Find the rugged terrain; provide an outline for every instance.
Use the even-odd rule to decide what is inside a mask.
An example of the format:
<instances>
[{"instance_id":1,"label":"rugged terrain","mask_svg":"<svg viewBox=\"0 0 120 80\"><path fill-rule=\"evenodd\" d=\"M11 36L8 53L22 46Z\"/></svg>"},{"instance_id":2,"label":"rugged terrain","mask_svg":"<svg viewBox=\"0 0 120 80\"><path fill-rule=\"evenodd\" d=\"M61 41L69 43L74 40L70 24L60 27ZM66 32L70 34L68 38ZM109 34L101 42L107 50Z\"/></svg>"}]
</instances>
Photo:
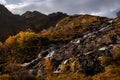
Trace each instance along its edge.
<instances>
[{"instance_id":1,"label":"rugged terrain","mask_svg":"<svg viewBox=\"0 0 120 80\"><path fill-rule=\"evenodd\" d=\"M53 72L58 74L59 73L64 73L72 71L70 70L71 64L74 64L72 65L74 68L74 72L79 72L80 70L78 69L80 69L78 65L81 65L82 68L85 73L89 75L92 75L96 73L104 71L104 69L101 64L99 60L100 60L102 56L109 55L107 56L112 56L112 55L114 51L115 47L119 46L119 41L120 37L119 36L116 32L115 27L115 20L111 19L106 19L106 21L100 23L98 22L94 22L91 24L90 24L88 29L78 37L69 41L65 42L64 43L60 42L53 44L51 44L47 46L41 48L37 58L36 58L30 62L22 64L23 67L29 67L31 71L32 70L38 71L43 71L43 72L40 73L43 74L44 73L44 65L43 61L48 58L51 62L51 66L53 66ZM66 67L65 71L60 68L64 65ZM73 62L72 63L69 61L72 61L73 59ZM37 72L36 73L37 75Z\"/></svg>"},{"instance_id":2,"label":"rugged terrain","mask_svg":"<svg viewBox=\"0 0 120 80\"><path fill-rule=\"evenodd\" d=\"M28 22L30 27L26 27L31 29L29 30L20 32L13 36L11 36L5 40L5 42L1 42L0 45L0 75L1 79L6 80L4 79L17 80L70 80L106 80L119 80L120 78L120 24L120 12L117 13L117 17L113 19L105 17L96 16L90 15L75 15L69 16L65 14L59 12L48 15L45 15L36 11L32 12L29 11L22 15L22 18L26 20L26 22ZM9 12L10 16L13 14ZM39 26L35 27L38 23L39 25ZM43 26L40 26L41 22ZM34 30L37 32L39 33L35 33ZM45 24L48 23L50 24Z\"/></svg>"}]
</instances>

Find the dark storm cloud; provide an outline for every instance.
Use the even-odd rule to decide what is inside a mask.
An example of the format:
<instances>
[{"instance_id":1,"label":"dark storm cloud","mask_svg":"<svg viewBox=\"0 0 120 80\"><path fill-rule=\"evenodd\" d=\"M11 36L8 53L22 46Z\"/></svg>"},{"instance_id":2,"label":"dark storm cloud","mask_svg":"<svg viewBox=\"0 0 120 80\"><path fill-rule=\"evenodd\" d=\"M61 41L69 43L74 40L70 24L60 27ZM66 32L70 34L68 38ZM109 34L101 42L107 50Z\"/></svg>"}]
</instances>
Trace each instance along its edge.
<instances>
[{"instance_id":1,"label":"dark storm cloud","mask_svg":"<svg viewBox=\"0 0 120 80\"><path fill-rule=\"evenodd\" d=\"M7 0L5 1L10 4L5 4L7 5L5 6L8 7L12 12L21 14L25 12L25 11L32 10L30 11L37 10L44 13L48 14L48 13L60 11L63 12L70 14L84 13L87 14L99 15L104 16L113 17L113 12L119 8L120 8L120 1L118 0Z\"/></svg>"}]
</instances>

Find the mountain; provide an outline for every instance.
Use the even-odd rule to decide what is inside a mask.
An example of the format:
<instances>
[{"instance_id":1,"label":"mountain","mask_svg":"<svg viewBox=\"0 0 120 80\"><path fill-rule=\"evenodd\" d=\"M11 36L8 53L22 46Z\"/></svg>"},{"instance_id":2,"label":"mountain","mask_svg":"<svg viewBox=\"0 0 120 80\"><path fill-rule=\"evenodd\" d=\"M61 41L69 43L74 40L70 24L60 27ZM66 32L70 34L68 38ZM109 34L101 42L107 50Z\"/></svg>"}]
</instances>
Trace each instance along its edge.
<instances>
[{"instance_id":1,"label":"mountain","mask_svg":"<svg viewBox=\"0 0 120 80\"><path fill-rule=\"evenodd\" d=\"M5 47L1 48L1 52L4 54L1 56L1 70L2 74L7 74L12 77L9 78L12 79L17 79L15 75L19 76L17 78L22 79L29 79L29 78L37 80L38 79L45 79L45 80L49 79L54 80L52 79L58 80L62 78L62 80L69 80L74 78L80 80L78 79L85 80L102 80L100 79L104 77L103 76L109 80L110 79L118 78L118 80L119 80L120 64L119 65L120 57L120 51L119 53L120 47L120 21L119 16L115 19L104 17L88 15L72 15L74 16L69 16L64 18L57 22L58 23L54 26L56 27L46 29L37 34L33 32L21 32L14 36L9 37L5 42L3 45L7 47ZM56 12L52 15L48 15L51 16L55 16ZM23 77L20 77L24 74L22 73L27 74ZM13 64L9 63L9 61L13 62ZM12 73L12 75L10 74L8 73ZM114 73L114 76L110 76L113 75ZM6 57L6 59L3 58Z\"/></svg>"},{"instance_id":2,"label":"mountain","mask_svg":"<svg viewBox=\"0 0 120 80\"><path fill-rule=\"evenodd\" d=\"M120 78L120 12L116 13L117 17L115 18L110 18L104 17L85 14L86 15L71 15L71 16L64 13L59 12L50 14L48 15L43 14L37 11L33 11L33 12L28 11L21 16L17 15L15 15L10 12L3 6L1 6L1 16L0 20L4 22L0 23L3 25L13 24L12 25L11 27L5 27L6 29L14 30L12 32L16 29L17 25L24 20L25 24L23 22L23 26L19 28L24 29L24 31L22 31L13 36L8 37L5 41L4 43L0 42L0 76L1 80L5 80L3 79L10 80L44 80L119 80ZM2 26L0 26L0 31L4 30ZM2 15L4 15L5 19L4 19ZM32 30L33 31L29 31L28 29ZM9 17L8 19L6 18ZM8 22L11 21L10 23Z\"/></svg>"},{"instance_id":3,"label":"mountain","mask_svg":"<svg viewBox=\"0 0 120 80\"><path fill-rule=\"evenodd\" d=\"M60 12L54 13L47 15L41 13L37 11L33 11L33 12L28 11L21 16L25 18L29 21L28 22L27 26L31 29L36 32L40 32L41 30L46 29L50 27L54 27L58 21L59 21L65 17L69 16L68 15L64 13Z\"/></svg>"},{"instance_id":4,"label":"mountain","mask_svg":"<svg viewBox=\"0 0 120 80\"><path fill-rule=\"evenodd\" d=\"M22 16L29 19L32 18L37 18L46 17L46 15L41 13L37 11L32 11L34 12L28 11L26 13L22 14Z\"/></svg>"},{"instance_id":5,"label":"mountain","mask_svg":"<svg viewBox=\"0 0 120 80\"><path fill-rule=\"evenodd\" d=\"M4 7L4 6L0 4L0 8L1 12L0 10L0 16L5 16L5 15L9 16L13 16L13 14L9 11L8 10L8 9Z\"/></svg>"},{"instance_id":6,"label":"mountain","mask_svg":"<svg viewBox=\"0 0 120 80\"><path fill-rule=\"evenodd\" d=\"M23 30L23 27L26 21L25 19L18 15L16 15L12 14L9 10L2 5L0 5L0 40L3 40L10 35L16 34L18 31Z\"/></svg>"},{"instance_id":7,"label":"mountain","mask_svg":"<svg viewBox=\"0 0 120 80\"><path fill-rule=\"evenodd\" d=\"M46 29L50 27L54 27L58 21L67 16L68 15L60 12L59 12L47 15L41 13L37 11L32 11L34 12L28 11L22 15L21 16L19 15L12 14L8 9L4 7L5 6L0 4L0 40L3 41L8 37L8 36L13 35L21 31L25 31L26 30L31 29L32 31L39 32L44 29Z\"/></svg>"}]
</instances>

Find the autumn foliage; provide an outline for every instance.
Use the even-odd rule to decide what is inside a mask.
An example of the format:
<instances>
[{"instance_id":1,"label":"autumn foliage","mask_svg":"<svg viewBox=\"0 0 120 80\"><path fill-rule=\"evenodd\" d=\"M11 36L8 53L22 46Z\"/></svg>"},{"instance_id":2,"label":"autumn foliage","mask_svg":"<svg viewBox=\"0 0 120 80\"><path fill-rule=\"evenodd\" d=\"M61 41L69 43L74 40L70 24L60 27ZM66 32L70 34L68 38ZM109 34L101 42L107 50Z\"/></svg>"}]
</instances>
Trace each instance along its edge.
<instances>
[{"instance_id":1,"label":"autumn foliage","mask_svg":"<svg viewBox=\"0 0 120 80\"><path fill-rule=\"evenodd\" d=\"M54 41L67 41L72 39L78 36L83 35L81 34L87 31L88 28L89 30L89 25L94 22L98 22L99 21L107 19L103 17L103 18L98 17L94 16L86 15L75 15L73 16L67 17L63 19L59 22L56 24L55 28L51 28L46 30L43 30L40 34L40 36L45 37L47 37L49 40Z\"/></svg>"}]
</instances>

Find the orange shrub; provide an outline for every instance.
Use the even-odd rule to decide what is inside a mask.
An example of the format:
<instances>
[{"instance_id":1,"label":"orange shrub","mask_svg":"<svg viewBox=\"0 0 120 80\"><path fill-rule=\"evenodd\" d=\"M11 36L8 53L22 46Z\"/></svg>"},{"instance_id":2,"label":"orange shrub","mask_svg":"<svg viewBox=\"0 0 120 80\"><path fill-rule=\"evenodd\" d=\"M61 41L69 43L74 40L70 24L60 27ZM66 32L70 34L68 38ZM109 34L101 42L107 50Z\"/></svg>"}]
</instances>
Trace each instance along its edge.
<instances>
[{"instance_id":1,"label":"orange shrub","mask_svg":"<svg viewBox=\"0 0 120 80\"><path fill-rule=\"evenodd\" d=\"M47 73L47 75L51 75L53 73L52 70L53 69L51 61L49 57L47 58L45 58L44 66Z\"/></svg>"},{"instance_id":2,"label":"orange shrub","mask_svg":"<svg viewBox=\"0 0 120 80\"><path fill-rule=\"evenodd\" d=\"M105 72L97 74L98 75L93 76L93 80L120 80L120 67L116 68L112 67L113 66L109 66L105 68Z\"/></svg>"}]
</instances>

